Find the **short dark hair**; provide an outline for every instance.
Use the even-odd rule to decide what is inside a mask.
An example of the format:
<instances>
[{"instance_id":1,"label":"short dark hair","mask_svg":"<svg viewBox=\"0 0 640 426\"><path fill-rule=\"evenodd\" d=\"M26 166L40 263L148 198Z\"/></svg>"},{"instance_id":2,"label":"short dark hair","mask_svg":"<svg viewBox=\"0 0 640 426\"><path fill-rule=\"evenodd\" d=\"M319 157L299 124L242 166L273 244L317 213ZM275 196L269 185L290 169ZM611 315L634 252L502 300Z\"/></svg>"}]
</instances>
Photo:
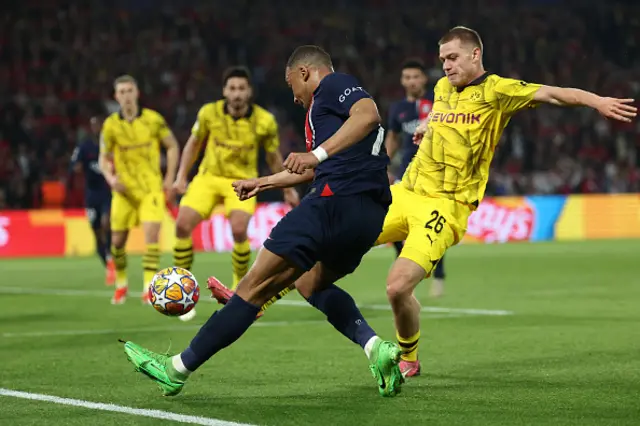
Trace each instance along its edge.
<instances>
[{"instance_id":1,"label":"short dark hair","mask_svg":"<svg viewBox=\"0 0 640 426\"><path fill-rule=\"evenodd\" d=\"M234 78L242 78L246 79L249 85L251 85L251 74L248 68L243 66L233 66L226 69L223 74L223 86L227 86L226 85L229 79Z\"/></svg>"},{"instance_id":2,"label":"short dark hair","mask_svg":"<svg viewBox=\"0 0 640 426\"><path fill-rule=\"evenodd\" d=\"M426 68L423 61L417 58L409 58L403 62L401 69L403 71L407 69L417 69L423 72L424 73L426 73Z\"/></svg>"},{"instance_id":3,"label":"short dark hair","mask_svg":"<svg viewBox=\"0 0 640 426\"><path fill-rule=\"evenodd\" d=\"M303 45L296 48L289 58L286 65L288 69L300 63L303 63L307 65L324 66L331 68L333 68L331 57L325 50L318 46L314 45Z\"/></svg>"},{"instance_id":4,"label":"short dark hair","mask_svg":"<svg viewBox=\"0 0 640 426\"><path fill-rule=\"evenodd\" d=\"M456 26L448 31L439 41L439 45L441 45L457 39L464 43L467 43L479 48L482 53L483 49L483 44L480 36L477 31L463 26Z\"/></svg>"},{"instance_id":5,"label":"short dark hair","mask_svg":"<svg viewBox=\"0 0 640 426\"><path fill-rule=\"evenodd\" d=\"M136 79L130 75L121 75L114 80L113 84L114 88L119 84L130 83L136 86L138 86Z\"/></svg>"}]
</instances>

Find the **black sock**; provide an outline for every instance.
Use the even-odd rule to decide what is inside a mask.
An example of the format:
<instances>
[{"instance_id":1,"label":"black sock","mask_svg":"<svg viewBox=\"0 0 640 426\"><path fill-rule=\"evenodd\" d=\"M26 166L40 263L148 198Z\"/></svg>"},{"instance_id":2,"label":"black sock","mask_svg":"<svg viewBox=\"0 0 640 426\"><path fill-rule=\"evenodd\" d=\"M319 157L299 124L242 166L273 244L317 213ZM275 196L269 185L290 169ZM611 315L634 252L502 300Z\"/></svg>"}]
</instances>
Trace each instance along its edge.
<instances>
[{"instance_id":1,"label":"black sock","mask_svg":"<svg viewBox=\"0 0 640 426\"><path fill-rule=\"evenodd\" d=\"M100 232L100 229L94 229L94 234L96 241L97 249L97 253L101 260L104 266L106 267L107 261L107 257L109 253L110 249L110 245L105 245Z\"/></svg>"},{"instance_id":2,"label":"black sock","mask_svg":"<svg viewBox=\"0 0 640 426\"><path fill-rule=\"evenodd\" d=\"M357 307L354 300L347 292L333 284L327 288L314 294L309 297L308 302L327 316L327 320L340 332L346 337L363 348L372 337L376 336L375 332L368 324Z\"/></svg>"},{"instance_id":3,"label":"black sock","mask_svg":"<svg viewBox=\"0 0 640 426\"><path fill-rule=\"evenodd\" d=\"M394 242L394 247L396 251L396 256L398 257L400 254L403 248L404 243L401 241L397 242Z\"/></svg>"},{"instance_id":4,"label":"black sock","mask_svg":"<svg viewBox=\"0 0 640 426\"><path fill-rule=\"evenodd\" d=\"M235 342L252 324L261 308L250 304L235 294L224 307L213 314L201 328L191 342L188 348L181 353L181 358L185 367L192 372L194 371L216 353Z\"/></svg>"}]
</instances>

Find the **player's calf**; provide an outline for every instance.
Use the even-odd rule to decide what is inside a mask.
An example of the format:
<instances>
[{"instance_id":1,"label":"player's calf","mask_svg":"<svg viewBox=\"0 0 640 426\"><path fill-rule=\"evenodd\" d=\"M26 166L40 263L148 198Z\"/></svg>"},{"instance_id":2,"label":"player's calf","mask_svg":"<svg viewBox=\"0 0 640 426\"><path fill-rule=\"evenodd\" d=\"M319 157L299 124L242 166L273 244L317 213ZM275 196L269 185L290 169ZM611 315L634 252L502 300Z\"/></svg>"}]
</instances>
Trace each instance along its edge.
<instances>
[{"instance_id":1,"label":"player's calf","mask_svg":"<svg viewBox=\"0 0 640 426\"><path fill-rule=\"evenodd\" d=\"M192 233L195 228L203 219L197 211L185 206L181 206L176 221L176 241L173 253L173 261L174 265L189 270L192 268L194 256L192 238Z\"/></svg>"},{"instance_id":2,"label":"player's calf","mask_svg":"<svg viewBox=\"0 0 640 426\"><path fill-rule=\"evenodd\" d=\"M234 243L232 254L233 282L232 288L235 289L240 281L248 272L251 255L251 249L247 234L248 226L251 216L246 212L238 210L232 210L229 216L229 220Z\"/></svg>"}]
</instances>

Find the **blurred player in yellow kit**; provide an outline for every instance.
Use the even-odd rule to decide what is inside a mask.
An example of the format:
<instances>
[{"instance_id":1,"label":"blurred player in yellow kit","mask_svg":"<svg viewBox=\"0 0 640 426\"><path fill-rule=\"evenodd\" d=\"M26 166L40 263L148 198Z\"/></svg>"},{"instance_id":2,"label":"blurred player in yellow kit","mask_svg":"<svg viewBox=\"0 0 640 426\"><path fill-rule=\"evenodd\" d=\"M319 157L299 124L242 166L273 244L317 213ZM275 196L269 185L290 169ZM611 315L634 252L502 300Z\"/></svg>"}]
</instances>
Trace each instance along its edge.
<instances>
[{"instance_id":1,"label":"blurred player in yellow kit","mask_svg":"<svg viewBox=\"0 0 640 426\"><path fill-rule=\"evenodd\" d=\"M120 107L120 111L110 115L104 122L100 138L100 149L99 166L112 190L111 219L112 246L111 250L116 270L116 288L112 301L113 305L124 303L128 292L127 263L125 248L130 228L138 224L142 224L146 246L143 262L143 302L148 303L147 288L158 268L160 255L159 242L160 227L166 211L165 192L170 196L172 184L175 178L179 154L179 147L175 138L163 117L156 111L138 106L139 89L134 77L124 75L114 81L115 97ZM160 158L161 144L166 148L167 167L164 183L160 167Z\"/></svg>"},{"instance_id":2,"label":"blurred player in yellow kit","mask_svg":"<svg viewBox=\"0 0 640 426\"><path fill-rule=\"evenodd\" d=\"M401 182L392 186L393 201L376 244L406 240L401 254L392 267L387 278L387 295L392 307L398 340L403 352L400 368L406 377L419 375L418 346L420 335L420 305L412 293L420 281L429 276L448 248L458 243L466 232L468 218L483 199L494 151L513 114L543 102L558 106L589 106L605 117L627 122L636 116L636 108L628 104L634 100L602 97L579 89L545 86L502 77L486 72L482 62L483 46L478 32L464 27L454 27L440 41L440 58L446 76L440 79L435 86L433 110L427 119L419 125L413 139L421 145L406 171ZM209 287L218 301L225 304L231 293L217 280L210 278ZM309 284L301 278L295 285L303 296L310 295ZM264 309L274 302L275 298L265 304Z\"/></svg>"},{"instance_id":3,"label":"blurred player in yellow kit","mask_svg":"<svg viewBox=\"0 0 640 426\"><path fill-rule=\"evenodd\" d=\"M274 115L252 102L252 90L250 72L242 67L233 67L225 71L223 78L223 99L203 106L198 113L191 135L184 149L174 187L177 192L186 194L181 200L176 225L176 244L174 250L174 265L190 270L193 262L192 232L201 221L208 219L217 204L223 203L225 212L230 224L234 243L232 255L233 287L248 272L250 257L250 246L247 233L249 222L256 208L256 198L241 202L236 196L231 183L236 180L258 177L258 153L261 146L266 153L266 161L272 172L276 173L283 170L283 160L279 150L278 128ZM188 186L188 173L196 158L202 143L206 143L205 153L197 175ZM298 205L299 197L294 188L287 188L284 192L285 201L293 206ZM192 319L196 312L192 310L183 320Z\"/></svg>"}]
</instances>

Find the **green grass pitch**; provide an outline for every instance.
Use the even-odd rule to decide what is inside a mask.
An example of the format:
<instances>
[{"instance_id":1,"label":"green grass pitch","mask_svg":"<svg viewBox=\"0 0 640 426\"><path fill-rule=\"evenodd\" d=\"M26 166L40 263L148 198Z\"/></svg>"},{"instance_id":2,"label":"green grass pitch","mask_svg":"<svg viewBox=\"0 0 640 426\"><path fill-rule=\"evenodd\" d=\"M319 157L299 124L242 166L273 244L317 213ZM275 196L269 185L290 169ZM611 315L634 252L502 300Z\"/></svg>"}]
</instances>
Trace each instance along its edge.
<instances>
[{"instance_id":1,"label":"green grass pitch","mask_svg":"<svg viewBox=\"0 0 640 426\"><path fill-rule=\"evenodd\" d=\"M184 349L199 326L219 306L210 302L205 277L215 275L225 282L230 280L229 254L197 254L194 270L202 289L197 318L188 324L161 315L132 296L123 307L109 305L111 289L103 285L103 272L97 258L1 260L0 294L0 388L259 425L623 425L640 424L640 241L600 241L596 242L461 246L450 250L446 266L448 275L445 298L435 301L428 299L428 281L416 289L423 307L444 309L425 309L422 315L421 359L424 375L406 382L402 394L393 399L380 398L362 350L334 331L314 309L291 302L302 300L296 295L287 296L288 304L275 305L245 336L210 360L191 379L178 398L162 398L152 382L131 370L117 338L129 339L159 351ZM10 425L42 424L93 425L169 424L169 421L45 402L0 396L0 423ZM391 249L373 249L356 272L341 283L363 307L363 314L382 337L394 338L391 312L386 308L385 277L395 254ZM140 257L129 258L132 291L139 291ZM168 266L172 259L165 254L162 266Z\"/></svg>"}]
</instances>

